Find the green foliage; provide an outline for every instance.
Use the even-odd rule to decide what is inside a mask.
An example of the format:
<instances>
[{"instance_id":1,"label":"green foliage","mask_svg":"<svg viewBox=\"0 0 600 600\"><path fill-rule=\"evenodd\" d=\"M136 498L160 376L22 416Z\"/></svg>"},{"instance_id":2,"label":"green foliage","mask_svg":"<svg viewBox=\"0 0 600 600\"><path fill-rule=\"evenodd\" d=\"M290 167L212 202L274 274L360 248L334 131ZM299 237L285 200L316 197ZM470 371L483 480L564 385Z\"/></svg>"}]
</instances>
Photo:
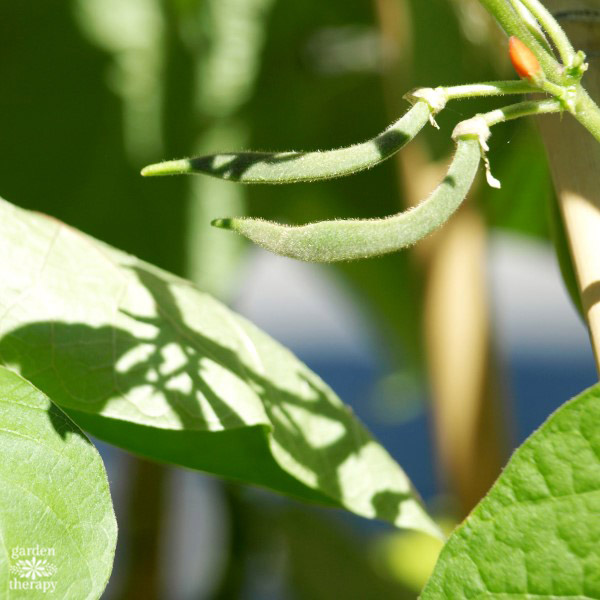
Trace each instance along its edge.
<instances>
[{"instance_id":1,"label":"green foliage","mask_svg":"<svg viewBox=\"0 0 600 600\"><path fill-rule=\"evenodd\" d=\"M219 147L337 147L365 137L399 114L398 90L388 91L389 117L378 89L384 57L361 63L375 29L368 5L340 0L279 3L269 0L180 0L176 2L88 0L49 2L7 5L3 14L5 58L0 64L0 80L8 82L2 95L0 165L3 192L30 207L45 210L142 257L192 277L204 290L227 295L238 259L239 239L210 231L208 221L221 214L245 214L312 225L288 228L254 218L219 221L273 251L304 260L344 261L403 249L442 224L461 203L473 179L485 144L462 140L448 176L423 205L402 214L391 163L348 180L290 189L281 204L281 190L251 190L210 179L147 183L136 176L140 165L159 156L189 156ZM321 380L272 340L193 285L53 221L1 203L0 361L20 371L89 432L140 455L275 489L282 493L437 534L401 469ZM563 408L519 450L490 495L449 541L424 597L600 597L597 514L599 391L595 387ZM3 450L2 537L60 547L58 573L71 573L63 597L97 597L105 586L114 548L115 527L104 471L91 444L44 395L3 367L0 371L0 440L12 439ZM383 161L423 128L430 110L420 103L374 140L330 152L238 153L156 165L148 174L196 171L244 182L308 181L353 173ZM394 254L366 264L340 264L335 267L360 291L400 359L419 367L422 283L407 254ZM448 0L410 3L414 24L414 76L403 65L392 81L403 92L416 86L490 79L488 59L463 35ZM508 127L494 139L492 159L504 191L478 195L490 225L547 237L539 199L550 194L540 144ZM519 35L537 54L548 78L543 87L573 111L565 86L578 82L585 69L584 55L575 53L537 0L480 0L510 33ZM294 549L298 588L309 598L336 579L329 573L310 577L318 526L293 518L288 526L307 548ZM344 552L345 539L323 548L322 564L333 553L342 557L335 566L349 593L362 597L388 586L371 579L362 557ZM525 5L533 11L561 53L566 69L560 68L537 29L522 19ZM574 88L586 124L599 138L600 114L582 88ZM451 141L428 128L420 152L444 158ZM566 274L573 275L563 239L557 247ZM41 512L66 517L31 522ZM456 115L446 113L439 118L444 127ZM408 40L399 53L411 54ZM483 109L476 99L471 115ZM343 575L349 562L354 578ZM61 452L59 468L51 462Z\"/></svg>"},{"instance_id":2,"label":"green foliage","mask_svg":"<svg viewBox=\"0 0 600 600\"><path fill-rule=\"evenodd\" d=\"M542 240L548 238L550 233L549 220L547 216L548 206L556 202L548 168L545 149L538 135L534 123L519 122L519 127L517 131L496 130L490 144L492 149L494 173L502 183L502 189L496 190L483 185L477 196L478 208L483 212L489 225L507 232L511 232L529 236ZM502 136L507 135L507 139L495 139L498 134ZM511 152L498 152L508 148Z\"/></svg>"},{"instance_id":3,"label":"green foliage","mask_svg":"<svg viewBox=\"0 0 600 600\"><path fill-rule=\"evenodd\" d=\"M3 598L45 598L49 593L58 598L96 599L102 594L111 572L116 542L117 528L104 467L98 453L79 428L41 392L15 373L0 366L0 477L2 492L0 496L0 537L5 551L0 554L0 586Z\"/></svg>"},{"instance_id":4,"label":"green foliage","mask_svg":"<svg viewBox=\"0 0 600 600\"><path fill-rule=\"evenodd\" d=\"M364 553L364 540L356 539L348 532L340 528L338 524L298 509L285 512L280 520L281 530L275 533L287 536L289 543L291 576L295 597L299 600L329 600L333 598L342 598L346 600L379 600L390 598L397 600L414 600L414 592L391 579L387 573L383 573L369 552ZM433 541L441 544L440 540Z\"/></svg>"},{"instance_id":5,"label":"green foliage","mask_svg":"<svg viewBox=\"0 0 600 600\"><path fill-rule=\"evenodd\" d=\"M304 499L344 507L366 517L378 517L402 526L437 533L437 529L423 510L402 470L324 383L282 347L226 307L186 282L43 216L20 210L3 201L0 205L0 252L3 256L0 296L2 303L0 361L21 371L87 430L112 443L148 457L269 487Z\"/></svg>"},{"instance_id":6,"label":"green foliage","mask_svg":"<svg viewBox=\"0 0 600 600\"><path fill-rule=\"evenodd\" d=\"M384 219L325 221L297 227L288 227L257 219L225 219L214 221L214 225L240 233L259 245L275 253L305 261L320 262L331 262L352 260L371 257L397 251L413 244L441 226L454 212L463 201L474 179L480 160L480 148L478 140L458 141L457 151L447 175L430 197L413 209Z\"/></svg>"},{"instance_id":7,"label":"green foliage","mask_svg":"<svg viewBox=\"0 0 600 600\"><path fill-rule=\"evenodd\" d=\"M517 450L493 488L467 519L452 535L443 549L433 575L422 593L422 600L469 598L600 598L600 444L600 385L584 392L560 408Z\"/></svg>"}]
</instances>

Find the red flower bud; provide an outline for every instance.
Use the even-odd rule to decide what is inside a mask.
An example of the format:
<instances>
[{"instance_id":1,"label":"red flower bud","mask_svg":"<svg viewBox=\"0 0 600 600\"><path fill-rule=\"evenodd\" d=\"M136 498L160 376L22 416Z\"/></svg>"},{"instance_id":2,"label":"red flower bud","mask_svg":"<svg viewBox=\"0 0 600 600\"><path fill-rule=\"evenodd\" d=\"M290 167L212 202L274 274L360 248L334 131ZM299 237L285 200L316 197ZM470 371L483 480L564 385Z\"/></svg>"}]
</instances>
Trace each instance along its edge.
<instances>
[{"instance_id":1,"label":"red flower bud","mask_svg":"<svg viewBox=\"0 0 600 600\"><path fill-rule=\"evenodd\" d=\"M541 67L536 57L533 53L521 40L514 36L509 38L509 56L514 67L519 76L530 80L541 74Z\"/></svg>"}]
</instances>

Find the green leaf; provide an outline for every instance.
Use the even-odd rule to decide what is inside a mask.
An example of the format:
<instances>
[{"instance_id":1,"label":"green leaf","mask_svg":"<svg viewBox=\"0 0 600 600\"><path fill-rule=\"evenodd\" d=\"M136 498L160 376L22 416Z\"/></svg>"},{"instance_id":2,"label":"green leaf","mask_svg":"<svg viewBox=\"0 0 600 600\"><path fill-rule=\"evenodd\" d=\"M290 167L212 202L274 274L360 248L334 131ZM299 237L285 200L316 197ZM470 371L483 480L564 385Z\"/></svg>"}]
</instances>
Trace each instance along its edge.
<instances>
[{"instance_id":1,"label":"green leaf","mask_svg":"<svg viewBox=\"0 0 600 600\"><path fill-rule=\"evenodd\" d=\"M296 600L330 600L336 598L347 600L415 600L414 592L389 576L374 555L372 541L358 532L351 532L344 525L318 514L292 509L281 512L275 524L280 526L274 532L279 543L284 539L288 554L289 566L287 570L291 588ZM260 544L264 539L264 529L275 520L271 514L263 517L264 524L260 531ZM442 542L423 535L434 544ZM327 569L314 567L326 563Z\"/></svg>"},{"instance_id":2,"label":"green leaf","mask_svg":"<svg viewBox=\"0 0 600 600\"><path fill-rule=\"evenodd\" d=\"M364 516L386 519L397 525L437 533L437 529L419 504L404 472L331 391L295 357L255 327L185 281L94 240L46 216L21 210L3 201L0 205L0 255L4 257L0 269L0 360L22 372L66 410L81 427L114 444L149 457L272 488L298 497L346 508Z\"/></svg>"},{"instance_id":3,"label":"green leaf","mask_svg":"<svg viewBox=\"0 0 600 600\"><path fill-rule=\"evenodd\" d=\"M77 426L42 393L21 377L0 366L0 489L0 538L3 550L0 554L0 586L2 598L45 598L47 593L59 598L93 599L101 597L111 571L116 542L117 530L106 474L99 454Z\"/></svg>"},{"instance_id":4,"label":"green leaf","mask_svg":"<svg viewBox=\"0 0 600 600\"><path fill-rule=\"evenodd\" d=\"M424 600L458 598L530 599L535 598L600 599L600 385L596 385L575 398L556 411L517 451L496 483L488 494L450 538L441 554L434 572L420 597Z\"/></svg>"},{"instance_id":5,"label":"green leaf","mask_svg":"<svg viewBox=\"0 0 600 600\"><path fill-rule=\"evenodd\" d=\"M546 206L554 194L544 146L533 123L518 120L505 127L499 128L494 131L493 169L495 174L502 183L502 188L498 190L485 185L480 189L477 201L480 209L486 217L488 225L510 231L540 238L549 238L548 220L546 216Z\"/></svg>"},{"instance_id":6,"label":"green leaf","mask_svg":"<svg viewBox=\"0 0 600 600\"><path fill-rule=\"evenodd\" d=\"M247 152L220 154L163 162L145 167L142 171L143 176L169 175L199 173L245 183L264 183L279 184L335 178L367 169L387 159L412 139L424 126L431 114L429 107L425 102L417 102L405 115L376 137L363 143L328 151L304 152Z\"/></svg>"},{"instance_id":7,"label":"green leaf","mask_svg":"<svg viewBox=\"0 0 600 600\"><path fill-rule=\"evenodd\" d=\"M344 220L323 221L302 226L291 227L259 219L245 218L220 219L213 222L215 226L236 231L262 247L274 253L309 262L334 262L368 258L397 251L415 243L445 223L463 201L475 177L481 156L479 142L474 139L458 140L454 159L445 178L428 198L413 209L382 219Z\"/></svg>"}]
</instances>

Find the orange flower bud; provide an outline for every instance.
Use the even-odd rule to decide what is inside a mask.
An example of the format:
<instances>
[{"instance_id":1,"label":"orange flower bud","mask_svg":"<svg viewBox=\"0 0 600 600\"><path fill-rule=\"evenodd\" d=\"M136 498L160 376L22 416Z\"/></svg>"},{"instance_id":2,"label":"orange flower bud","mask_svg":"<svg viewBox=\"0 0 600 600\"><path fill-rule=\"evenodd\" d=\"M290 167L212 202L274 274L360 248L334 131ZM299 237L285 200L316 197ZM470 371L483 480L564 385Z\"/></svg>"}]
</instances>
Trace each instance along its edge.
<instances>
[{"instance_id":1,"label":"orange flower bud","mask_svg":"<svg viewBox=\"0 0 600 600\"><path fill-rule=\"evenodd\" d=\"M536 57L533 53L521 40L512 35L509 40L509 54L512 64L519 76L531 80L541 74L541 67Z\"/></svg>"}]
</instances>

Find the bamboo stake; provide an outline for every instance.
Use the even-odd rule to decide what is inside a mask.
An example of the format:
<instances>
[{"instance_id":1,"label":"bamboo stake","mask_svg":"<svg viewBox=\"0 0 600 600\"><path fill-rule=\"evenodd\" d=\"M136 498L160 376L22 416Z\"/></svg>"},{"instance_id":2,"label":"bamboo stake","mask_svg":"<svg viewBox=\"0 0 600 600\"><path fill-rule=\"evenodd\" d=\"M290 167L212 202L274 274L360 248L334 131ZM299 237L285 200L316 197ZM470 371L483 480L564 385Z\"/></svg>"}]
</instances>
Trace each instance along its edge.
<instances>
[{"instance_id":1,"label":"bamboo stake","mask_svg":"<svg viewBox=\"0 0 600 600\"><path fill-rule=\"evenodd\" d=\"M429 258L425 311L426 343L433 399L434 425L438 459L448 483L458 499L461 514L466 515L487 492L499 474L506 457L506 423L502 408L506 409L492 348L488 298L486 282L487 231L483 218L468 204L441 230L433 236L435 248Z\"/></svg>"},{"instance_id":2,"label":"bamboo stake","mask_svg":"<svg viewBox=\"0 0 600 600\"><path fill-rule=\"evenodd\" d=\"M548 152L550 164L578 281L584 314L588 324L598 370L600 374L600 143L571 117L546 117L539 121ZM584 50L588 56L589 68L582 82L595 102L600 101L600 0L548 0L547 7L555 14L562 15L561 22L576 48Z\"/></svg>"}]
</instances>

